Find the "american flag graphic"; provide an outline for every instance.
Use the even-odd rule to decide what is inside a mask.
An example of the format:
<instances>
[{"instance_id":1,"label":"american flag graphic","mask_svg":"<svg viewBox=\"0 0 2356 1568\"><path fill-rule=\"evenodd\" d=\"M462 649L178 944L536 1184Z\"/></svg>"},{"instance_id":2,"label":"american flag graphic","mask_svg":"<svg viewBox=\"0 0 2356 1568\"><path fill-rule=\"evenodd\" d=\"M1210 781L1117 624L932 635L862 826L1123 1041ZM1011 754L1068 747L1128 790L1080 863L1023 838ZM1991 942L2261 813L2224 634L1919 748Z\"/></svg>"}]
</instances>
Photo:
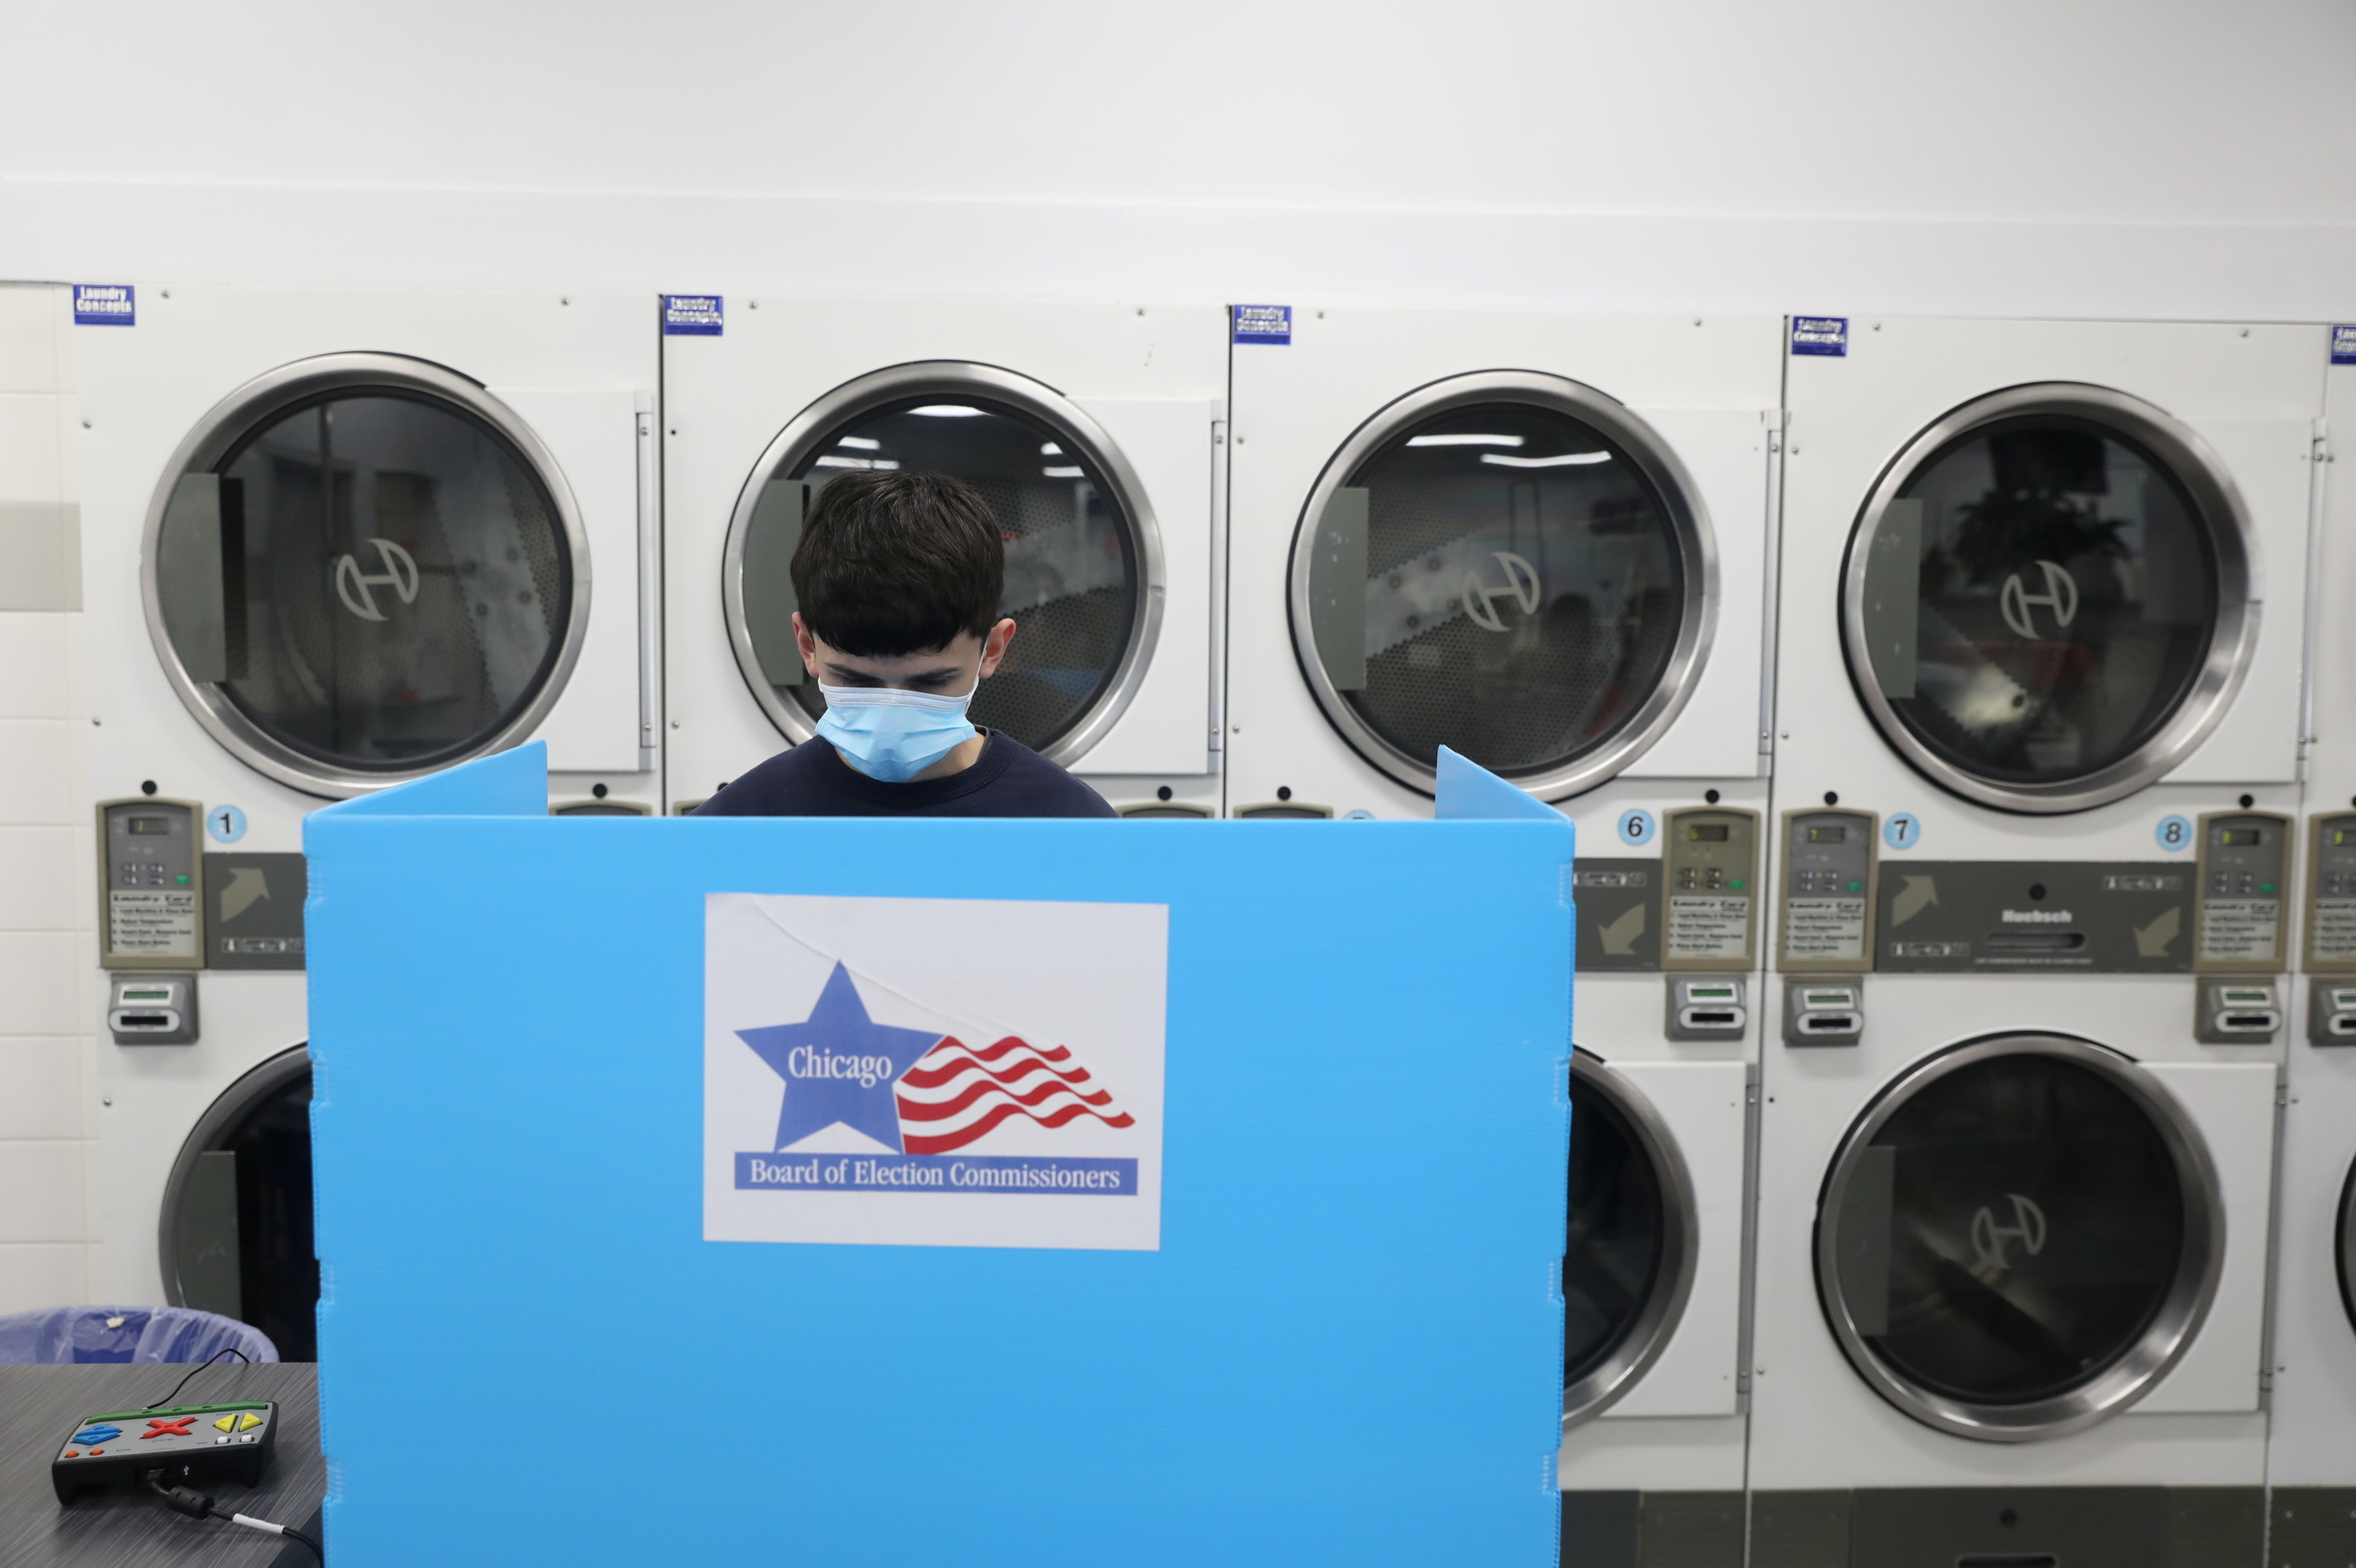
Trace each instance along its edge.
<instances>
[{"instance_id":1,"label":"american flag graphic","mask_svg":"<svg viewBox=\"0 0 2356 1568\"><path fill-rule=\"evenodd\" d=\"M963 1148L1007 1120L1022 1115L1048 1127L1058 1127L1090 1115L1114 1128L1133 1126L1131 1115L1112 1108L1112 1094L1094 1083L1087 1070L1074 1063L1067 1047L1041 1049L1011 1035L983 1048L969 1047L954 1037L945 1037L901 1077L894 1090L905 1152L911 1155L942 1154Z\"/></svg>"}]
</instances>

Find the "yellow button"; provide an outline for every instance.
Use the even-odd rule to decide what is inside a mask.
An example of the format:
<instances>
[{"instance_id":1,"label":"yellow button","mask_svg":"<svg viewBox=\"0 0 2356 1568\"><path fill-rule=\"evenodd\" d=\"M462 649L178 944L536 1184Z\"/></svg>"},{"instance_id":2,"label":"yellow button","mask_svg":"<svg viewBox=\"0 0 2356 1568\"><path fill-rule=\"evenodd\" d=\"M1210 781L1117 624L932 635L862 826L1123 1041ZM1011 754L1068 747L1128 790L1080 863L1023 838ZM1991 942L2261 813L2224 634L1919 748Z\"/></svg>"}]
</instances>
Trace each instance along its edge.
<instances>
[{"instance_id":1,"label":"yellow button","mask_svg":"<svg viewBox=\"0 0 2356 1568\"><path fill-rule=\"evenodd\" d=\"M219 1430L225 1433L230 1432L234 1429L237 1417L233 1414L224 1416L211 1424Z\"/></svg>"},{"instance_id":2,"label":"yellow button","mask_svg":"<svg viewBox=\"0 0 2356 1568\"><path fill-rule=\"evenodd\" d=\"M241 1431L250 1431L263 1425L263 1418L249 1413L242 1416L239 1429Z\"/></svg>"}]
</instances>

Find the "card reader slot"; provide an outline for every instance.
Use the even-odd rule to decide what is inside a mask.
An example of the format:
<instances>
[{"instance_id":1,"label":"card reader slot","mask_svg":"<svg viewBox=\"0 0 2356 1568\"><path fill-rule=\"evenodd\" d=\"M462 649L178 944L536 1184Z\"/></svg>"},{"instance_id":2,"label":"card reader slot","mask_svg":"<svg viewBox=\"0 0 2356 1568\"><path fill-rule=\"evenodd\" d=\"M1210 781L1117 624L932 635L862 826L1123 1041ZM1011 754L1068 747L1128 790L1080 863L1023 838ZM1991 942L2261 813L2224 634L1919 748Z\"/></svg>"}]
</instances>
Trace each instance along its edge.
<instances>
[{"instance_id":1,"label":"card reader slot","mask_svg":"<svg viewBox=\"0 0 2356 1568\"><path fill-rule=\"evenodd\" d=\"M1983 942L1983 951L1989 954L2048 954L2078 952L2085 947L2087 939L2083 933L2075 932L2005 930L1987 933Z\"/></svg>"}]
</instances>

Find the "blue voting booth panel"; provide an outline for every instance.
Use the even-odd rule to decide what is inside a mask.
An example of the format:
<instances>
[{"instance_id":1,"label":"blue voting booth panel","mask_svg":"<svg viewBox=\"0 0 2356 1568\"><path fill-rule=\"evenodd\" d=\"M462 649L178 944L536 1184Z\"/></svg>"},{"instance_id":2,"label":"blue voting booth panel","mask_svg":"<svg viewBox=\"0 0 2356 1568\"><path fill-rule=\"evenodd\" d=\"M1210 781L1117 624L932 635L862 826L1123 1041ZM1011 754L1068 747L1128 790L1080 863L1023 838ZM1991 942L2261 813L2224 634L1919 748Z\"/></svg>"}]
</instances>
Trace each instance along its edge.
<instances>
[{"instance_id":1,"label":"blue voting booth panel","mask_svg":"<svg viewBox=\"0 0 2356 1568\"><path fill-rule=\"evenodd\" d=\"M1448 787L1434 823L550 818L536 746L313 815L306 828L327 1535L342 1568L427 1563L845 1564L1553 1563L1571 951L1570 825ZM868 1194L744 1189L799 1158L714 1155L764 1092L753 1152L893 1137L860 1083L813 1084L776 1064L857 1001L857 1038L954 1040L998 1027L926 1020L1036 907L1073 951L1076 987L1152 1037L1160 1071L1078 1082L1087 1029L1013 1021L995 1049L1031 1052L1077 1085L1114 1085L1072 1122L1074 1147L1152 1152L1144 1163L1052 1158L1064 1131L1016 1118L1015 1155L958 1168L1105 1168L1103 1196ZM712 1023L728 987L829 987L756 1030ZM920 1154L947 1102L897 1093L908 1152L866 1167L938 1170L953 1157ZM841 1242L706 1240L715 1226L852 1224ZM894 1230L896 1215L1007 1214L1011 1231ZM779 931L776 976L723 944ZM795 1106L844 1119L803 1145Z\"/></svg>"}]
</instances>

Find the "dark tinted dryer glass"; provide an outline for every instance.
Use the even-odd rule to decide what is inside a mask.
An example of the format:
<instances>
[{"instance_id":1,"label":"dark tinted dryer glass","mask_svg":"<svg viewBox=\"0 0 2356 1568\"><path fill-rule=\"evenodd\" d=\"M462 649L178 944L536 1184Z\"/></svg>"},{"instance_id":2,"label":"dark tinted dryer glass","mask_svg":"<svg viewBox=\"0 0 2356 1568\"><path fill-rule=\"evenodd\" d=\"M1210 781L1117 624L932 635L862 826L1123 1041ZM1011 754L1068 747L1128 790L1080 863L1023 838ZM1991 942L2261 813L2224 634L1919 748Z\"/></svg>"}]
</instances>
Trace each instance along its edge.
<instances>
[{"instance_id":1,"label":"dark tinted dryer glass","mask_svg":"<svg viewBox=\"0 0 2356 1568\"><path fill-rule=\"evenodd\" d=\"M1625 1116L1604 1094L1574 1077L1571 1088L1573 1121L1562 1287L1565 1312L1564 1382L1567 1389L1602 1366L1622 1346L1665 1275L1665 1197L1660 1177Z\"/></svg>"}]
</instances>

